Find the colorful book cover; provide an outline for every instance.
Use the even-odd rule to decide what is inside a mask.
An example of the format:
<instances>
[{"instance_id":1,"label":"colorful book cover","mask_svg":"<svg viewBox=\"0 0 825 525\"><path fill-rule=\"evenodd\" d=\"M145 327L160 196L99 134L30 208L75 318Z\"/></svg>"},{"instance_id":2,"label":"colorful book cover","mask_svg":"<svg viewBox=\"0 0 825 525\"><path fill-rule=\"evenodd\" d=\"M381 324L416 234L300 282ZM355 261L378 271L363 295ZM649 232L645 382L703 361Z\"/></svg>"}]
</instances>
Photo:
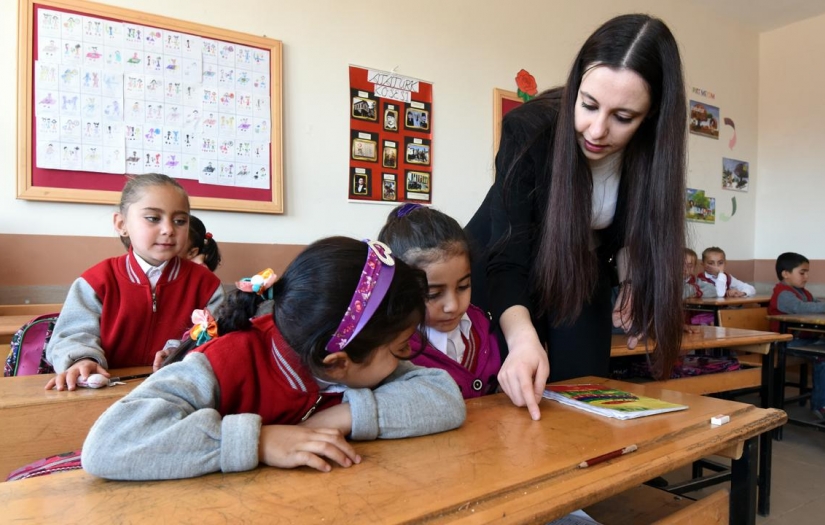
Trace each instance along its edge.
<instances>
[{"instance_id":1,"label":"colorful book cover","mask_svg":"<svg viewBox=\"0 0 825 525\"><path fill-rule=\"evenodd\" d=\"M653 398L642 396L596 384L578 384L576 385L551 385L546 388L544 397L594 413L619 419L628 419L687 409L686 405L680 405Z\"/></svg>"}]
</instances>

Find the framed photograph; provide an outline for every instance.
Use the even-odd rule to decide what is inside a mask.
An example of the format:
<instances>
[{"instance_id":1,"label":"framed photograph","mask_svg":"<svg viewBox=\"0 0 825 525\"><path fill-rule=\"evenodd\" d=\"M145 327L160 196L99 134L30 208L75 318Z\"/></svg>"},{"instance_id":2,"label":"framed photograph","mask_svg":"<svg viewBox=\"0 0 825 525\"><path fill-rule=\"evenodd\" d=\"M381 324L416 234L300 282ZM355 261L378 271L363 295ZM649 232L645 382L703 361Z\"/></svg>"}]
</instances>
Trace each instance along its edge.
<instances>
[{"instance_id":1,"label":"framed photograph","mask_svg":"<svg viewBox=\"0 0 825 525\"><path fill-rule=\"evenodd\" d=\"M413 107L407 107L405 113L405 125L406 129L428 131L430 128L429 111L425 109L421 109Z\"/></svg>"},{"instance_id":2,"label":"framed photograph","mask_svg":"<svg viewBox=\"0 0 825 525\"><path fill-rule=\"evenodd\" d=\"M406 176L406 188L407 192L430 193L430 173L414 171L407 171Z\"/></svg>"},{"instance_id":3,"label":"framed photograph","mask_svg":"<svg viewBox=\"0 0 825 525\"><path fill-rule=\"evenodd\" d=\"M408 138L405 147L405 161L410 164L430 165L430 145L421 139L412 139Z\"/></svg>"},{"instance_id":4,"label":"framed photograph","mask_svg":"<svg viewBox=\"0 0 825 525\"><path fill-rule=\"evenodd\" d=\"M397 184L396 175L392 174L384 173L382 177L382 201L397 201Z\"/></svg>"},{"instance_id":5,"label":"framed photograph","mask_svg":"<svg viewBox=\"0 0 825 525\"><path fill-rule=\"evenodd\" d=\"M397 146L395 142L384 141L384 146L382 160L382 167L389 168L393 169L397 168Z\"/></svg>"},{"instance_id":6,"label":"framed photograph","mask_svg":"<svg viewBox=\"0 0 825 525\"><path fill-rule=\"evenodd\" d=\"M396 132L398 131L398 112L395 105L388 105L387 106L384 112L383 127L385 131Z\"/></svg>"},{"instance_id":7,"label":"framed photograph","mask_svg":"<svg viewBox=\"0 0 825 525\"><path fill-rule=\"evenodd\" d=\"M749 182L749 163L747 162L723 157L722 182L722 189L744 192L748 192Z\"/></svg>"},{"instance_id":8,"label":"framed photograph","mask_svg":"<svg viewBox=\"0 0 825 525\"><path fill-rule=\"evenodd\" d=\"M356 96L352 97L351 115L353 118L377 122L377 100Z\"/></svg>"},{"instance_id":9,"label":"framed photograph","mask_svg":"<svg viewBox=\"0 0 825 525\"><path fill-rule=\"evenodd\" d=\"M707 197L704 190L701 190L688 188L686 192L686 219L691 221L711 224L715 224L715 198Z\"/></svg>"},{"instance_id":10,"label":"framed photograph","mask_svg":"<svg viewBox=\"0 0 825 525\"><path fill-rule=\"evenodd\" d=\"M376 141L359 138L354 138L352 144L352 160L358 160L376 162L377 160L377 145Z\"/></svg>"},{"instance_id":11,"label":"framed photograph","mask_svg":"<svg viewBox=\"0 0 825 525\"><path fill-rule=\"evenodd\" d=\"M366 170L356 168L351 175L351 193L355 196L362 196L366 197L370 195L370 173Z\"/></svg>"},{"instance_id":12,"label":"framed photograph","mask_svg":"<svg viewBox=\"0 0 825 525\"><path fill-rule=\"evenodd\" d=\"M719 133L720 111L718 107L712 106L705 103L690 100L690 121L689 128L691 133L715 139L719 139Z\"/></svg>"}]
</instances>

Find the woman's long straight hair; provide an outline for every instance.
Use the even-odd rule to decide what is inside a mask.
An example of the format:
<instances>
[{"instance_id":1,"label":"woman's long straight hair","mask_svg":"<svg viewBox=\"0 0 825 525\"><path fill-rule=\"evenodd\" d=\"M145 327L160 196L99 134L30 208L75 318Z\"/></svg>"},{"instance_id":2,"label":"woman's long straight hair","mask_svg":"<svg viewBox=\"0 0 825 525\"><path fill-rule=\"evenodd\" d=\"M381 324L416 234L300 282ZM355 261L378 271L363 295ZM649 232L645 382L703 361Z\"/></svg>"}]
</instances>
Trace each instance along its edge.
<instances>
[{"instance_id":1,"label":"woman's long straight hair","mask_svg":"<svg viewBox=\"0 0 825 525\"><path fill-rule=\"evenodd\" d=\"M588 163L578 144L574 122L574 112L578 89L587 70L597 65L613 69L634 71L648 83L651 102L649 113L624 150L622 166L625 206L624 246L627 250L631 285L629 294L633 323L630 334L644 335L656 342L653 364L656 377L668 375L678 355L682 331L681 274L685 233L684 220L685 164L687 109L679 50L673 35L661 20L644 15L623 15L606 22L585 43L576 58L561 94L557 128L552 146L552 166L550 188L534 277L536 281L541 311L551 313L555 325L569 324L578 317L584 304L590 300L598 279L598 259L591 247L592 176Z\"/></svg>"}]
</instances>

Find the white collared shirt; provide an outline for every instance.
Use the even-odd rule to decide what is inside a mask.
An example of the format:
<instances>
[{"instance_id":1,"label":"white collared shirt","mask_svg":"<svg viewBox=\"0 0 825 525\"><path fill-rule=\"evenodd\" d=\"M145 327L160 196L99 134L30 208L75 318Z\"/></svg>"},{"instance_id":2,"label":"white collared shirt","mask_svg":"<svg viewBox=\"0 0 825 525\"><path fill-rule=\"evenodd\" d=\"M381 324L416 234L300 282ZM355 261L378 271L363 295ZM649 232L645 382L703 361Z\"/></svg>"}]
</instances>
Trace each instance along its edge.
<instances>
[{"instance_id":1,"label":"white collared shirt","mask_svg":"<svg viewBox=\"0 0 825 525\"><path fill-rule=\"evenodd\" d=\"M162 275L163 270L169 261L164 262L158 266L153 266L141 258L138 254L133 251L135 258L139 265L146 275L150 283L152 291L154 291L157 283Z\"/></svg>"},{"instance_id":2,"label":"white collared shirt","mask_svg":"<svg viewBox=\"0 0 825 525\"><path fill-rule=\"evenodd\" d=\"M438 350L457 362L461 364L466 348L462 336L468 340L470 339L472 323L467 313L465 312L456 328L450 332L442 332L430 327L426 327L426 333L430 344Z\"/></svg>"}]
</instances>

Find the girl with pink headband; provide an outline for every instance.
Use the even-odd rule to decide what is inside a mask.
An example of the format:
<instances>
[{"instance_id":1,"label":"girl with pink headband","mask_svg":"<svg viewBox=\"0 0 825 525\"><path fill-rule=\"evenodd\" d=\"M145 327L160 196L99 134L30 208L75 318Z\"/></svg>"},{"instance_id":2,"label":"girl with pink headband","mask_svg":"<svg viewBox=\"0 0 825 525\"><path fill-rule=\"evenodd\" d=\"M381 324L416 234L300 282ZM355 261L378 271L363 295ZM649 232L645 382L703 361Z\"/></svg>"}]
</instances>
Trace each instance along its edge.
<instances>
[{"instance_id":1,"label":"girl with pink headband","mask_svg":"<svg viewBox=\"0 0 825 525\"><path fill-rule=\"evenodd\" d=\"M175 358L184 355L183 360L163 367L132 392L107 410L92 428L83 447L82 464L87 471L100 477L125 480L145 480L193 477L217 471L230 472L254 469L259 463L284 468L307 466L327 472L333 463L347 468L362 461L347 439L362 440L400 438L440 432L459 427L465 419L465 405L458 387L444 370L417 367L410 362L409 340L425 318L426 275L393 258L385 244L332 236L309 245L276 281L270 273L240 282L212 319L203 314ZM264 297L272 293L273 314L251 318Z\"/></svg>"}]
</instances>

